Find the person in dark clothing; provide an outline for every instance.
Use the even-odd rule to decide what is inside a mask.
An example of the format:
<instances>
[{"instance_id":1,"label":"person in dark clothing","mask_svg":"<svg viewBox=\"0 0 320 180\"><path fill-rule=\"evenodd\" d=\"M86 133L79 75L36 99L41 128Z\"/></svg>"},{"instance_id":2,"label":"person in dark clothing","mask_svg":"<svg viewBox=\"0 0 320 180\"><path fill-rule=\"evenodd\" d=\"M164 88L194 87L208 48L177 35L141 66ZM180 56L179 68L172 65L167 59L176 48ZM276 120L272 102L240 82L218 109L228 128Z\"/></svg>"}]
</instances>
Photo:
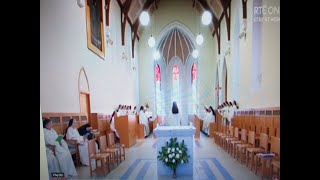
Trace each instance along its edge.
<instances>
[{"instance_id":1,"label":"person in dark clothing","mask_svg":"<svg viewBox=\"0 0 320 180\"><path fill-rule=\"evenodd\" d=\"M91 133L92 128L88 122L87 124L85 124L78 128L79 134L82 136L87 135L85 134Z\"/></svg>"},{"instance_id":2,"label":"person in dark clothing","mask_svg":"<svg viewBox=\"0 0 320 180\"><path fill-rule=\"evenodd\" d=\"M82 136L86 136L88 140L90 140L94 138L95 138L93 133L92 132L92 128L90 124L88 123L86 124L85 124L78 128L79 134ZM100 145L98 141L96 139L97 146L98 144L98 149L100 149Z\"/></svg>"}]
</instances>

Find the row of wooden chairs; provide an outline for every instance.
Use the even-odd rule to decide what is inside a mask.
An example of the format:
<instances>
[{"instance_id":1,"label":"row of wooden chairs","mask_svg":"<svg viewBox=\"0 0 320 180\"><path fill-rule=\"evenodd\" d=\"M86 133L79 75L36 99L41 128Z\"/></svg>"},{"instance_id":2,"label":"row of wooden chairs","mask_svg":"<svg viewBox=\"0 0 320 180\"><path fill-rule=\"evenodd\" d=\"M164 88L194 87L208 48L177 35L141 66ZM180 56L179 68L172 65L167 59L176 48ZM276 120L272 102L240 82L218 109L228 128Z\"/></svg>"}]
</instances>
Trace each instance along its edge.
<instances>
[{"instance_id":1,"label":"row of wooden chairs","mask_svg":"<svg viewBox=\"0 0 320 180\"><path fill-rule=\"evenodd\" d=\"M215 142L229 153L231 154L231 156L240 161L240 163L245 162L248 167L250 167L251 171L254 166L256 174L258 170L262 170L262 178L266 174L273 175L273 169L276 168L278 177L280 174L280 138L272 136L269 138L268 134L263 133L257 134L253 131L248 131L245 129L241 129L241 133L239 133L239 127L225 126L222 128L222 132L214 132L214 138ZM265 157L260 154L270 153L270 152L275 154L275 157L271 158L269 157ZM269 168L270 172L264 172L268 170L267 169L266 163L269 162ZM269 150L269 140L272 147Z\"/></svg>"},{"instance_id":2,"label":"row of wooden chairs","mask_svg":"<svg viewBox=\"0 0 320 180\"><path fill-rule=\"evenodd\" d=\"M88 142L88 146L90 163L90 176L92 177L94 173L98 173L102 172L105 176L107 174L106 169L109 173L110 171L110 166L116 167L117 166L122 162L122 156L124 161L125 159L125 148L123 144L116 144L114 140L114 133L108 133L109 148L107 144L107 139L105 135L99 137L100 148L100 152L96 152L95 139L89 140ZM94 170L91 163L91 160L95 160L96 166ZM97 162L100 161L100 166L99 168Z\"/></svg>"},{"instance_id":3,"label":"row of wooden chairs","mask_svg":"<svg viewBox=\"0 0 320 180\"><path fill-rule=\"evenodd\" d=\"M241 129L245 129L249 131L254 131L257 133L265 133L269 135L270 136L275 136L280 138L280 116L258 116L240 115L236 115L233 119L233 126L237 127Z\"/></svg>"}]
</instances>

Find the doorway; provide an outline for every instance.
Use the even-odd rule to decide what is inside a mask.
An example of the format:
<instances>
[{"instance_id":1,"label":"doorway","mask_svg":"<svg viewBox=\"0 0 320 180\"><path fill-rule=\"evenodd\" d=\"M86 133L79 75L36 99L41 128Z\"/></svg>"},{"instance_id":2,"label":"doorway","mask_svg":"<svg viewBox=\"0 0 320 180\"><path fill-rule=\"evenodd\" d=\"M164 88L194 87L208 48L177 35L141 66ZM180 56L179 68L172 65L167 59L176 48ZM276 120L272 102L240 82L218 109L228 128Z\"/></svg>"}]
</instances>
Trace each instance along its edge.
<instances>
[{"instance_id":1,"label":"doorway","mask_svg":"<svg viewBox=\"0 0 320 180\"><path fill-rule=\"evenodd\" d=\"M91 122L91 115L90 96L90 92L88 80L86 73L84 69L84 67L83 67L80 69L79 78L78 84L79 88L79 95L80 113L83 113L87 115L88 121L90 124Z\"/></svg>"}]
</instances>

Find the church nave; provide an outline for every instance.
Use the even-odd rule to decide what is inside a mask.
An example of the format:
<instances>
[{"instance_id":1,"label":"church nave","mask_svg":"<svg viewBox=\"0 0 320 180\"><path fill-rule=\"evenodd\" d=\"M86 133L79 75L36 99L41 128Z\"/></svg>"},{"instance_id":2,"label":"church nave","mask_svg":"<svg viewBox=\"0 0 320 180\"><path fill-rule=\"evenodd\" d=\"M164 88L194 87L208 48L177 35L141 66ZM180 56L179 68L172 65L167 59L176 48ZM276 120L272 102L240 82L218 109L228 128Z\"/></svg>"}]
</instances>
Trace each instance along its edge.
<instances>
[{"instance_id":1,"label":"church nave","mask_svg":"<svg viewBox=\"0 0 320 180\"><path fill-rule=\"evenodd\" d=\"M180 176L178 175L177 179L212 180L210 179L224 180L257 180L261 178L243 164L233 158L223 149L214 143L213 138L210 138L202 133L200 139L194 141L195 162L194 171L194 177ZM156 138L152 134L144 140L139 140L135 145L128 149L126 149L126 160L122 162L106 176L99 176L92 178L89 175L89 168L85 166L75 167L80 175L71 179L121 179L121 180L132 179L142 180L157 179L161 180L172 179L172 176L157 176L156 165L156 156L157 152L155 147L157 142Z\"/></svg>"}]
</instances>

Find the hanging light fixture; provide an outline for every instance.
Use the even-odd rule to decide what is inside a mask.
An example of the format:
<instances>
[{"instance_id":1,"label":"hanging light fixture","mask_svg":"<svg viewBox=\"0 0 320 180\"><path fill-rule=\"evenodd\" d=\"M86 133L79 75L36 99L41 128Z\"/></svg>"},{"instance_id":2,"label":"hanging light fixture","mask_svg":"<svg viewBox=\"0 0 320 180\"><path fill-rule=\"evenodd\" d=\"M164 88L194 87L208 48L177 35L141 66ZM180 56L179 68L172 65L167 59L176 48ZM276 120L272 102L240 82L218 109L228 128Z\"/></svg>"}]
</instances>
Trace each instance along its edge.
<instances>
[{"instance_id":1,"label":"hanging light fixture","mask_svg":"<svg viewBox=\"0 0 320 180\"><path fill-rule=\"evenodd\" d=\"M201 31L200 26L200 22L198 23L197 20L199 18L196 18L196 24L198 24L198 29L199 34L196 36L196 44L200 46L201 44L202 46L203 41L203 37L201 33L199 32Z\"/></svg>"},{"instance_id":2,"label":"hanging light fixture","mask_svg":"<svg viewBox=\"0 0 320 180\"><path fill-rule=\"evenodd\" d=\"M148 45L152 48L154 47L155 43L155 39L151 34L151 36L148 41Z\"/></svg>"},{"instance_id":3,"label":"hanging light fixture","mask_svg":"<svg viewBox=\"0 0 320 180\"><path fill-rule=\"evenodd\" d=\"M158 60L160 57L160 53L158 50L154 51L153 57L154 55L154 60Z\"/></svg>"},{"instance_id":4,"label":"hanging light fixture","mask_svg":"<svg viewBox=\"0 0 320 180\"><path fill-rule=\"evenodd\" d=\"M156 21L154 19L152 22L151 31L151 35L149 39L148 38L148 43L149 47L153 48L155 45L155 38L152 36L153 32L153 28L154 24L152 24Z\"/></svg>"},{"instance_id":5,"label":"hanging light fixture","mask_svg":"<svg viewBox=\"0 0 320 180\"><path fill-rule=\"evenodd\" d=\"M202 34L199 33L196 38L196 41L197 45L202 45L203 41L203 37Z\"/></svg>"},{"instance_id":6,"label":"hanging light fixture","mask_svg":"<svg viewBox=\"0 0 320 180\"><path fill-rule=\"evenodd\" d=\"M202 15L201 20L203 25L209 25L212 20L212 16L210 12L206 11L204 11Z\"/></svg>"},{"instance_id":7,"label":"hanging light fixture","mask_svg":"<svg viewBox=\"0 0 320 180\"><path fill-rule=\"evenodd\" d=\"M194 49L192 53L192 57L195 59L198 57L199 53L197 49Z\"/></svg>"},{"instance_id":8,"label":"hanging light fixture","mask_svg":"<svg viewBox=\"0 0 320 180\"><path fill-rule=\"evenodd\" d=\"M144 11L140 14L140 15L139 19L141 24L144 26L147 26L149 24L150 18L148 12Z\"/></svg>"}]
</instances>

